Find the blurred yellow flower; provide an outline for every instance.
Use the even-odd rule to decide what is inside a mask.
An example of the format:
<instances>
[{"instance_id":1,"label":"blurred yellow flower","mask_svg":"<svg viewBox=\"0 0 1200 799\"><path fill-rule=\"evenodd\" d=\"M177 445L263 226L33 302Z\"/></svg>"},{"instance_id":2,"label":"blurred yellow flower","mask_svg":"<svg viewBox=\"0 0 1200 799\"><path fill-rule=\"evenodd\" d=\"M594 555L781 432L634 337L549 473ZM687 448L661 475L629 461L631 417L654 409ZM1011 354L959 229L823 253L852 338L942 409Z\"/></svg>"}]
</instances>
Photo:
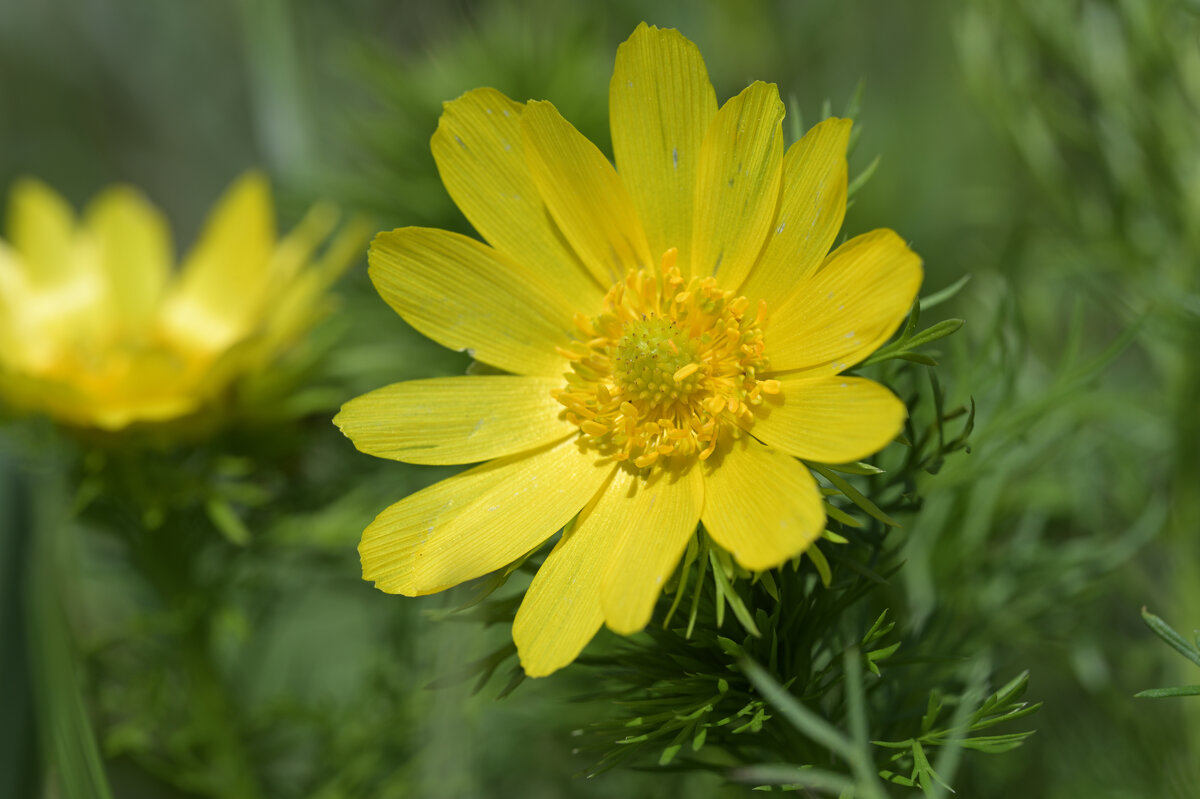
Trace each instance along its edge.
<instances>
[{"instance_id":1,"label":"blurred yellow flower","mask_svg":"<svg viewBox=\"0 0 1200 799\"><path fill-rule=\"evenodd\" d=\"M251 172L236 181L219 202L178 274L173 274L174 255L170 232L163 215L132 187L111 187L92 201L80 221L61 197L43 183L26 179L14 184L9 203L7 242L0 240L0 398L13 406L46 413L67 424L115 431L137 422L160 422L195 413L220 396L235 380L266 365L313 323L322 310L327 288L357 253L362 234L348 227L317 258L314 253L336 225L336 211L317 205L288 236L278 239L269 187L263 175Z\"/></svg>"},{"instance_id":2,"label":"blurred yellow flower","mask_svg":"<svg viewBox=\"0 0 1200 799\"><path fill-rule=\"evenodd\" d=\"M569 664L603 624L623 635L642 630L699 521L709 537L749 570L771 569L806 549L825 528L819 486L798 458L835 463L865 458L895 438L907 414L903 403L879 383L841 374L880 346L904 319L922 280L921 261L895 233L882 229L851 239L830 253L846 210L848 120L827 119L784 152L781 102L775 85L756 82L719 108L698 49L676 31L642 26L618 50L609 96L616 168L547 102L516 103L493 89L478 89L446 105L431 147L448 192L489 245L443 230L405 228L378 235L369 251L370 275L383 298L415 328L444 345L513 374L420 380L390 385L346 403L335 421L363 452L418 464L485 463L416 493L384 510L364 533L360 549L365 577L387 592L426 595L496 570L530 552L575 518L537 573L516 616L513 634L525 672L535 677Z\"/></svg>"}]
</instances>

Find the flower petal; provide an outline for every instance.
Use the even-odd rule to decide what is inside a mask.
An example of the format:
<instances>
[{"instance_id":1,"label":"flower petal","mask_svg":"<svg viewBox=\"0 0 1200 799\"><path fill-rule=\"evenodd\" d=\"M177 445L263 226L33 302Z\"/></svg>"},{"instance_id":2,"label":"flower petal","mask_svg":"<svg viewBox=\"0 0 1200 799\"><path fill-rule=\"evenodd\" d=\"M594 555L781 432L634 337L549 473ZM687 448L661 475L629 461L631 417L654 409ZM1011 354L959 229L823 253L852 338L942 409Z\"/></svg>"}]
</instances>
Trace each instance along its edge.
<instances>
[{"instance_id":1,"label":"flower petal","mask_svg":"<svg viewBox=\"0 0 1200 799\"><path fill-rule=\"evenodd\" d=\"M547 211L526 160L520 122L524 107L494 89L481 87L446 104L430 146L446 189L475 229L498 250L512 257L553 285L561 286L566 296L577 297L589 306L598 306L604 293L557 230Z\"/></svg>"},{"instance_id":2,"label":"flower petal","mask_svg":"<svg viewBox=\"0 0 1200 799\"><path fill-rule=\"evenodd\" d=\"M0 238L0 364L13 364L22 357L23 327L25 323L25 310L32 298L32 293L28 288L24 265L19 255L9 247L4 240Z\"/></svg>"},{"instance_id":3,"label":"flower petal","mask_svg":"<svg viewBox=\"0 0 1200 799\"><path fill-rule=\"evenodd\" d=\"M422 490L385 509L365 531L359 547L364 577L385 592L415 596L437 592L505 566L535 548L566 523L596 494L612 470L611 464L597 464L594 456L581 451L575 438L548 447L488 462Z\"/></svg>"},{"instance_id":4,"label":"flower petal","mask_svg":"<svg viewBox=\"0 0 1200 799\"><path fill-rule=\"evenodd\" d=\"M699 467L673 471L655 470L647 480L631 469L618 468L613 480L587 515L581 517L578 526L603 526L615 532L615 543L601 585L604 617L610 629L624 635L636 633L645 627L666 581L675 569L699 520L704 499L703 482Z\"/></svg>"},{"instance_id":5,"label":"flower petal","mask_svg":"<svg viewBox=\"0 0 1200 799\"><path fill-rule=\"evenodd\" d=\"M314 325L330 308L329 288L351 264L362 262L366 244L376 228L363 217L351 217L331 236L340 216L333 206L320 203L313 206L294 228L277 243L271 284L275 289L270 306L266 310L263 326L255 340L255 359L264 364Z\"/></svg>"},{"instance_id":6,"label":"flower petal","mask_svg":"<svg viewBox=\"0 0 1200 799\"><path fill-rule=\"evenodd\" d=\"M626 189L613 167L599 150L562 117L550 102L530 101L522 117L523 142L531 174L553 218L569 243L602 286L611 286L624 277L628 270L651 266L651 256L645 233Z\"/></svg>"},{"instance_id":7,"label":"flower petal","mask_svg":"<svg viewBox=\"0 0 1200 799\"><path fill-rule=\"evenodd\" d=\"M716 96L698 48L675 29L663 30L641 23L627 41L619 46L609 92L610 116L614 153L618 171L645 226L651 254L659 255L672 247L679 248L679 264L687 265L690 256L696 172L705 131L717 111Z\"/></svg>"},{"instance_id":8,"label":"flower petal","mask_svg":"<svg viewBox=\"0 0 1200 799\"><path fill-rule=\"evenodd\" d=\"M835 374L864 359L887 340L906 316L917 294L922 278L921 260L894 231L880 229L851 239L833 252L815 274L798 285L778 310L772 309L770 325L766 332L767 355L773 372L797 370L816 370L818 374Z\"/></svg>"},{"instance_id":9,"label":"flower petal","mask_svg":"<svg viewBox=\"0 0 1200 799\"><path fill-rule=\"evenodd\" d=\"M722 286L733 290L739 287L758 258L776 214L780 196L783 153L782 123L784 108L774 84L756 82L725 103L713 120L702 143L696 186L691 275L717 276Z\"/></svg>"},{"instance_id":10,"label":"flower petal","mask_svg":"<svg viewBox=\"0 0 1200 799\"><path fill-rule=\"evenodd\" d=\"M72 279L79 264L73 257L76 225L75 214L69 204L53 189L36 179L24 178L15 182L10 191L6 228L6 235L14 250L20 255L18 262L26 270L29 282L34 285L53 284Z\"/></svg>"},{"instance_id":11,"label":"flower petal","mask_svg":"<svg viewBox=\"0 0 1200 799\"><path fill-rule=\"evenodd\" d=\"M816 125L801 139L789 148L784 158L780 212L757 264L739 292L754 301L764 298L773 309L775 301L789 296L797 283L819 267L833 244L845 216L848 172L846 153L852 122L847 119L829 118Z\"/></svg>"},{"instance_id":12,"label":"flower petal","mask_svg":"<svg viewBox=\"0 0 1200 799\"><path fill-rule=\"evenodd\" d=\"M754 409L756 418L751 431L754 436L768 445L800 458L826 463L844 463L859 460L881 450L900 432L907 414L904 403L885 387L873 381L856 377L825 376L817 377L781 377L781 391Z\"/></svg>"},{"instance_id":13,"label":"flower petal","mask_svg":"<svg viewBox=\"0 0 1200 799\"><path fill-rule=\"evenodd\" d=\"M368 258L370 276L383 299L417 330L452 350L469 350L476 359L500 368L525 375L561 376L568 365L554 347L569 345L574 307L561 293L515 261L476 240L442 230L412 227L379 234L371 244Z\"/></svg>"},{"instance_id":14,"label":"flower petal","mask_svg":"<svg viewBox=\"0 0 1200 799\"><path fill-rule=\"evenodd\" d=\"M173 256L171 236L165 217L138 192L130 187L114 187L99 195L88 207L85 218L86 226L100 247L100 264L108 279L110 300L117 324L125 331L137 330L152 317L169 278Z\"/></svg>"},{"instance_id":15,"label":"flower petal","mask_svg":"<svg viewBox=\"0 0 1200 799\"><path fill-rule=\"evenodd\" d=\"M790 456L761 444L749 435L736 440L725 440L714 455L705 462L704 475L705 502L702 521L712 539L731 553L742 566L753 571L773 568L805 550L823 531L825 520L821 497L815 481L806 467Z\"/></svg>"},{"instance_id":16,"label":"flower petal","mask_svg":"<svg viewBox=\"0 0 1200 799\"><path fill-rule=\"evenodd\" d=\"M160 322L166 335L182 347L201 352L218 352L250 334L259 321L268 288L271 257L276 238L274 212L267 180L260 173L250 172L238 179L226 192L215 207L197 243L185 259L180 276L169 290L160 312Z\"/></svg>"},{"instance_id":17,"label":"flower petal","mask_svg":"<svg viewBox=\"0 0 1200 799\"><path fill-rule=\"evenodd\" d=\"M26 256L0 241L0 291L4 295L0 302L0 337L11 342L0 356L0 363L26 372L42 373L62 367L65 349L68 359L82 344L108 341L112 335L113 314L107 305L108 287L98 267L96 248L85 237L70 232L66 241L65 256L69 262L50 269L30 262ZM43 255L55 249L51 247L43 251Z\"/></svg>"},{"instance_id":18,"label":"flower petal","mask_svg":"<svg viewBox=\"0 0 1200 799\"><path fill-rule=\"evenodd\" d=\"M614 547L618 542L618 529L609 525L577 525L567 531L542 564L529 587L513 622L512 635L522 667L530 678L545 676L571 663L598 631L604 619L601 603L601 584ZM580 516L581 523L612 486L607 483Z\"/></svg>"},{"instance_id":19,"label":"flower petal","mask_svg":"<svg viewBox=\"0 0 1200 799\"><path fill-rule=\"evenodd\" d=\"M466 376L409 381L395 384L368 393L346 403L333 421L363 453L416 464L456 464L477 462L524 452L559 440L579 431L577 426L564 420L564 408L549 393L563 386L563 379L514 376Z\"/></svg>"}]
</instances>

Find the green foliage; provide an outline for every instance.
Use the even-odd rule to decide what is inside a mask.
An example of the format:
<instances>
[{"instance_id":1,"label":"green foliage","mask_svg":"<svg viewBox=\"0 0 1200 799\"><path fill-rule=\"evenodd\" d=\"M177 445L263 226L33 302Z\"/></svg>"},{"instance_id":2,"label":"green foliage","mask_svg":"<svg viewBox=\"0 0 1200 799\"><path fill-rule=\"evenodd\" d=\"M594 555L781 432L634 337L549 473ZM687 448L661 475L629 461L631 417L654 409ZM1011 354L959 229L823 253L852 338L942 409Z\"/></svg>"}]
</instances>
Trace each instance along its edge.
<instances>
[{"instance_id":1,"label":"green foliage","mask_svg":"<svg viewBox=\"0 0 1200 799\"><path fill-rule=\"evenodd\" d=\"M992 299L995 321L983 351L997 354L972 377L955 366L981 406L1004 410L980 418L973 444L981 468L942 476L912 546L907 581L928 624L941 625L947 612L961 617L960 631L1036 657L1028 664L1060 699L1041 716L1044 734L1062 742L1053 756L1033 746L1021 771L983 767L973 789L1004 782L1011 791L1053 796L1191 796L1196 782L1194 720L1167 712L1150 713L1109 698L1159 673L1124 623L1129 597L1150 584L1160 600L1193 615L1200 608L1194 539L1199 519L1195 400L1200 378L1192 352L1198 340L1195 265L1200 255L1194 220L1197 141L1196 37L1200 21L1184 3L1162 0L1052 4L977 0L962 6L954 21L960 60L978 106L992 121L1013 180L1003 180L1006 214L991 214L982 264L1008 278L987 288L994 296L1015 295L1012 307ZM1112 747L1074 729L1120 730L1125 746ZM1076 767L1048 787L1044 775L1065 759ZM973 575L970 591L958 588L963 572Z\"/></svg>"},{"instance_id":2,"label":"green foliage","mask_svg":"<svg viewBox=\"0 0 1200 799\"><path fill-rule=\"evenodd\" d=\"M4 437L0 437L0 679L9 691L4 714L0 714L0 795L25 796L35 794L39 780L34 705L31 695L32 668L25 650L29 620L22 601L27 579L28 551L32 542L21 533L30 526L30 503L26 501L26 483L17 468L17 459L8 451Z\"/></svg>"},{"instance_id":3,"label":"green foliage","mask_svg":"<svg viewBox=\"0 0 1200 799\"><path fill-rule=\"evenodd\" d=\"M44 472L32 505L34 518L28 519L28 529L33 532L30 557L32 567L28 582L30 664L35 706L39 712L40 744L48 765L49 778L66 796L107 799L113 796L81 688L79 659L60 594L55 590L61 570L57 562L65 549L63 540L62 486L54 473Z\"/></svg>"},{"instance_id":4,"label":"green foliage","mask_svg":"<svg viewBox=\"0 0 1200 799\"><path fill-rule=\"evenodd\" d=\"M1027 685L1028 675L1022 674L978 704L979 684L972 685L965 694L946 697L935 691L930 696L927 710L920 720L921 736L901 741L867 741L868 725L860 653L853 647L843 654L849 737L802 704L753 661L743 661L740 666L767 701L784 715L794 728L850 765L850 777L810 765L764 765L739 768L733 778L752 785L811 789L832 794L880 798L889 795L880 780L920 790L927 795L944 795L950 788L931 763L926 750L938 750L938 766L946 771L955 767L959 750L968 749L997 753L1019 746L1030 733L976 736L971 733L1028 715L1038 708L1019 701ZM878 754L872 747L895 750L881 769L877 764ZM939 717L948 704L956 708L950 721L939 725Z\"/></svg>"},{"instance_id":5,"label":"green foliage","mask_svg":"<svg viewBox=\"0 0 1200 799\"><path fill-rule=\"evenodd\" d=\"M985 0L902 8L870 2L589 4L485 0L467 5L399 3L130 4L116 27L82 1L0 7L0 180L35 173L78 201L112 180L131 180L162 199L178 230L194 229L209 198L248 162L268 163L282 180L285 219L320 193L375 215L380 229L412 223L467 230L439 182L427 145L442 102L485 83L518 98L545 97L603 147L611 51L639 19L680 27L702 47L722 99L754 77L777 81L789 101L788 141L833 109L820 97L852 95L851 232L893 225L925 259L930 287L897 339L862 371L889 384L913 410L900 443L866 464L812 464L826 497L829 530L798 562L755 579L699 534L646 634L626 641L602 634L580 666L550 680L522 681L505 628L543 549L513 570L466 587L447 602L386 598L358 580L357 535L379 508L450 472L374 462L357 454L322 418L341 401L394 380L462 372L468 361L414 334L377 298L360 265L338 289L344 301L324 330L231 403L246 422L215 439L202 429L184 446L86 441L73 453L43 428L7 427L0 454L19 453L0 485L4 576L35 573L33 527L16 512L30 498L60 544L38 613L14 628L20 602L1 606L0 664L37 663L38 735L17 700L4 706L5 741L48 741L41 753L59 795L176 796L727 796L723 775L757 786L808 786L808 794L908 792L979 797L1194 797L1200 736L1190 702L1133 702L1139 686L1175 683L1127 609L1138 600L1200 614L1195 532L1200 526L1198 283L1198 63L1196 3L1171 0ZM1034 705L988 682L1030 669L1030 693L1046 699L1030 744L1001 758L974 755L1021 741ZM30 760L28 747L0 762L0 794L13 764ZM507 702L467 698L491 679ZM569 779L585 767L612 769L594 782ZM79 489L50 497L48 474ZM50 451L52 466L28 466L27 454ZM3 602L32 595L9 581Z\"/></svg>"},{"instance_id":6,"label":"green foliage","mask_svg":"<svg viewBox=\"0 0 1200 799\"><path fill-rule=\"evenodd\" d=\"M741 668L756 688L787 720L799 732L823 748L835 754L850 766L852 779L807 765L790 767L748 767L735 773L735 778L758 785L778 785L860 795L866 799L887 796L878 778L872 755L866 744L867 721L863 698L862 674L859 653L852 647L844 655L845 681L853 739L843 734L817 714L809 710L757 664L747 659L742 661Z\"/></svg>"},{"instance_id":7,"label":"green foliage","mask_svg":"<svg viewBox=\"0 0 1200 799\"><path fill-rule=\"evenodd\" d=\"M920 720L921 736L901 741L876 741L877 746L898 750L890 759L890 764L910 768L907 778L902 773L890 772L886 775L891 781L911 787L919 786L928 791L930 779L946 787L944 781L932 771L925 754L926 749L949 745L994 754L1005 752L1022 745L1032 732L1020 732L989 735L971 735L981 730L1028 716L1041 707L1041 703L1030 704L1020 700L1028 686L1029 674L1024 672L986 698L972 710L967 696L944 697L937 690L930 695L927 710ZM952 719L945 727L941 715L948 704L957 707Z\"/></svg>"},{"instance_id":8,"label":"green foliage","mask_svg":"<svg viewBox=\"0 0 1200 799\"><path fill-rule=\"evenodd\" d=\"M921 302L916 302L899 338L873 353L862 365L866 366L892 359L903 359L929 366L937 366L937 361L930 357L914 351L918 348L956 332L965 322L961 319L946 319L918 332L916 328L920 319ZM961 288L965 283L961 281L949 289Z\"/></svg>"},{"instance_id":9,"label":"green foliage","mask_svg":"<svg viewBox=\"0 0 1200 799\"><path fill-rule=\"evenodd\" d=\"M1141 613L1144 621L1157 636L1195 665L1200 666L1200 633L1197 633L1195 644L1188 641L1159 617L1143 608ZM1146 698L1155 698L1200 695L1200 685L1188 685L1166 688L1150 689L1139 692L1134 696Z\"/></svg>"}]
</instances>

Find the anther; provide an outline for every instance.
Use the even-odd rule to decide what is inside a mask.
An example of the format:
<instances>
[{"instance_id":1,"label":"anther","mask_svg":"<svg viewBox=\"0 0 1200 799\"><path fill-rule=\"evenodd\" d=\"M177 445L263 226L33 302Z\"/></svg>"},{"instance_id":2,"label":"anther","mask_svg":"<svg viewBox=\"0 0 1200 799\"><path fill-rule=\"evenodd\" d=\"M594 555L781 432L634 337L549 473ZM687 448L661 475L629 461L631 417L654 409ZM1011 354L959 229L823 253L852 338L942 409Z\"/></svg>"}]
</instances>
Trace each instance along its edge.
<instances>
[{"instance_id":1,"label":"anther","mask_svg":"<svg viewBox=\"0 0 1200 799\"><path fill-rule=\"evenodd\" d=\"M659 459L659 452L656 450L651 450L634 459L634 464L639 468L645 468L654 464Z\"/></svg>"},{"instance_id":2,"label":"anther","mask_svg":"<svg viewBox=\"0 0 1200 799\"><path fill-rule=\"evenodd\" d=\"M665 274L671 271L676 265L678 254L678 248L674 247L671 247L664 252L661 263L663 273Z\"/></svg>"},{"instance_id":3,"label":"anther","mask_svg":"<svg viewBox=\"0 0 1200 799\"><path fill-rule=\"evenodd\" d=\"M573 321L576 327L585 335L592 338L596 337L598 334L592 323L591 319L582 313L576 312L573 317Z\"/></svg>"},{"instance_id":4,"label":"anther","mask_svg":"<svg viewBox=\"0 0 1200 799\"><path fill-rule=\"evenodd\" d=\"M610 428L600 423L590 420L585 420L580 425L581 430L593 436L601 436L610 432Z\"/></svg>"},{"instance_id":5,"label":"anther","mask_svg":"<svg viewBox=\"0 0 1200 799\"><path fill-rule=\"evenodd\" d=\"M675 383L679 383L699 371L700 365L694 362L686 365L674 372L673 379Z\"/></svg>"}]
</instances>

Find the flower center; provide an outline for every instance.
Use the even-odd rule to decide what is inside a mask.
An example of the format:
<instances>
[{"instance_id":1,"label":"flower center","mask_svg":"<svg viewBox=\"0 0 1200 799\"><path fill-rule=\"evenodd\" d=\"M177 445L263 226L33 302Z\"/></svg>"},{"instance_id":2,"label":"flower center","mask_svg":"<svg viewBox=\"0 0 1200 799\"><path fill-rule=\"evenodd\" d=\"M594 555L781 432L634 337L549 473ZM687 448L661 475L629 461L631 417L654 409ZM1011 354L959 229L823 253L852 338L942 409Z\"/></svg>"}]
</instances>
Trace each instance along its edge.
<instances>
[{"instance_id":1,"label":"flower center","mask_svg":"<svg viewBox=\"0 0 1200 799\"><path fill-rule=\"evenodd\" d=\"M616 381L626 396L655 404L688 397L697 389L700 380L695 343L681 330L674 319L653 316L627 323L615 349L614 373Z\"/></svg>"},{"instance_id":2,"label":"flower center","mask_svg":"<svg viewBox=\"0 0 1200 799\"><path fill-rule=\"evenodd\" d=\"M761 301L754 316L745 316L750 301L719 288L714 277L683 279L675 263L678 251L670 249L664 255L660 274L644 269L632 271L606 294L602 312L593 319L577 313L575 322L581 338L570 347L558 350L571 362L571 371L565 375L567 387L552 394L567 410L567 416L595 446L618 460L631 460L639 469L651 466L664 456L707 458L715 449L722 426L736 433L754 423L750 406L760 404L763 394L779 393L780 382L758 378L767 369L762 330L766 321L766 303Z\"/></svg>"}]
</instances>

